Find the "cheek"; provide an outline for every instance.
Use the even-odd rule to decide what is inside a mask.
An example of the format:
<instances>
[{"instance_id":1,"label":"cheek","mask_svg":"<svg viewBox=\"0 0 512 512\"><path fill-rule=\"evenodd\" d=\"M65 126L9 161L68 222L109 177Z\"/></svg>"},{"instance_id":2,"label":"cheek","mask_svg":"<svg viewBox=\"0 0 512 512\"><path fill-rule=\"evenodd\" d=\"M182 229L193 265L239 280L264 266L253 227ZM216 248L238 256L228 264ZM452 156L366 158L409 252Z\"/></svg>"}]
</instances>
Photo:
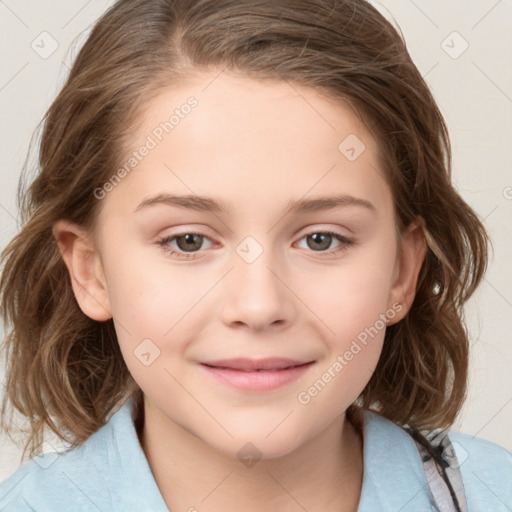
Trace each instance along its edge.
<instances>
[{"instance_id":1,"label":"cheek","mask_svg":"<svg viewBox=\"0 0 512 512\"><path fill-rule=\"evenodd\" d=\"M338 344L342 340L349 340L356 336L363 330L373 325L380 316L386 312L392 285L392 276L394 268L394 251L392 247L385 248L381 243L373 246L364 251L359 251L323 277L316 281L316 286L309 286L308 296L315 309L330 329L332 336Z\"/></svg>"},{"instance_id":2,"label":"cheek","mask_svg":"<svg viewBox=\"0 0 512 512\"><path fill-rule=\"evenodd\" d=\"M199 335L203 325L208 319L209 292L218 280L217 274L208 269L202 273L192 266L173 263L166 261L164 255L156 260L148 256L148 251L134 248L122 255L116 253L113 246L110 257L104 261L107 280L110 303L115 322L116 333L123 357L130 372L139 386L147 392L157 389L161 380L172 386L172 379L165 370L174 372L177 361L182 360L190 342Z\"/></svg>"},{"instance_id":3,"label":"cheek","mask_svg":"<svg viewBox=\"0 0 512 512\"><path fill-rule=\"evenodd\" d=\"M329 303L329 313L326 317L326 322L329 326L331 332L326 341L329 351L329 360L325 363L329 367L337 360L344 368L337 367L338 372L343 370L345 382L353 382L357 387L370 377L378 361L381 352L386 326L387 304L387 295L384 291L386 283L370 278L358 280L352 274L353 281L345 281L345 289L336 291L337 299Z\"/></svg>"},{"instance_id":4,"label":"cheek","mask_svg":"<svg viewBox=\"0 0 512 512\"><path fill-rule=\"evenodd\" d=\"M326 400L341 401L340 406L346 406L358 396L370 378L378 362L382 349L386 327L386 319L393 319L398 311L388 303L395 260L394 244L385 243L385 237L381 242L367 247L365 251L359 251L354 259L347 259L318 282L315 288L310 285L307 297L311 306L321 320L318 324L318 329L324 333L324 342L328 349L318 371L319 389L328 383L329 389L318 402ZM319 393L314 387L312 393Z\"/></svg>"},{"instance_id":5,"label":"cheek","mask_svg":"<svg viewBox=\"0 0 512 512\"><path fill-rule=\"evenodd\" d=\"M109 298L113 314L116 320L124 325L129 332L136 332L144 336L155 336L159 338L173 328L211 287L211 279L198 279L198 272L191 267L166 261L164 255L157 259L148 257L150 251L157 252L158 248L149 250L133 250L128 254L118 258L114 257L105 262Z\"/></svg>"},{"instance_id":6,"label":"cheek","mask_svg":"<svg viewBox=\"0 0 512 512\"><path fill-rule=\"evenodd\" d=\"M325 356L319 362L318 369L297 395L298 403L307 407L308 411L327 421L334 412L344 410L355 401L367 384L374 372L381 354L386 330L386 318L392 319L398 311L387 307L389 280L386 274L377 271L373 272L368 269L360 274L355 270L330 282L328 297L317 297L316 306L318 310L324 311L316 330L324 333L323 342L326 349Z\"/></svg>"}]
</instances>

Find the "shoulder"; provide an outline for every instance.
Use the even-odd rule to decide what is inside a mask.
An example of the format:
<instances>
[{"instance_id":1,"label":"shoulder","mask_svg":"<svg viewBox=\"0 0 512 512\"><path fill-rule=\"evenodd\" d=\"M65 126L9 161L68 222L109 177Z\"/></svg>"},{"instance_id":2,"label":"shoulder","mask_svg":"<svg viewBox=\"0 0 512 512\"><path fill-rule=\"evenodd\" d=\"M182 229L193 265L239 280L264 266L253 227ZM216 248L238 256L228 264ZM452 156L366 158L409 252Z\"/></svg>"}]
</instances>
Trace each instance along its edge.
<instances>
[{"instance_id":1,"label":"shoulder","mask_svg":"<svg viewBox=\"0 0 512 512\"><path fill-rule=\"evenodd\" d=\"M133 403L129 401L115 413L107 424L102 427L79 447L60 453L49 453L36 457L21 467L10 477L0 484L0 512L53 512L57 510L104 511L121 511L125 512L138 511L141 503L145 503L149 510L157 512L167 510L159 492L135 431L131 414Z\"/></svg>"},{"instance_id":2,"label":"shoulder","mask_svg":"<svg viewBox=\"0 0 512 512\"><path fill-rule=\"evenodd\" d=\"M79 448L67 453L49 453L38 456L25 464L6 480L0 484L0 511L17 512L54 510L56 506L64 507L71 499L74 503L76 499L76 491L71 488L73 475L68 481L69 474L73 474L72 468L83 466L83 461L78 460L84 449ZM77 502L81 505L81 499Z\"/></svg>"},{"instance_id":3,"label":"shoulder","mask_svg":"<svg viewBox=\"0 0 512 512\"><path fill-rule=\"evenodd\" d=\"M413 440L406 431L398 425L376 412L366 409L362 411L364 415L363 440L363 457L364 471L360 502L357 512L373 512L377 510L385 512L413 512L430 510L430 502L427 479L417 450Z\"/></svg>"},{"instance_id":4,"label":"shoulder","mask_svg":"<svg viewBox=\"0 0 512 512\"><path fill-rule=\"evenodd\" d=\"M403 428L374 411L364 410L364 469L363 486L360 505L358 512L381 510L390 511L415 512L419 510L430 510L429 482L417 448L412 438ZM447 430L448 437L457 458L467 503L467 512L510 512L512 508L512 453L495 443L454 430Z\"/></svg>"},{"instance_id":5,"label":"shoulder","mask_svg":"<svg viewBox=\"0 0 512 512\"><path fill-rule=\"evenodd\" d=\"M456 455L468 501L468 503L475 502L488 505L493 503L493 510L512 510L512 453L502 446L490 441L460 432L451 430L448 435Z\"/></svg>"},{"instance_id":6,"label":"shoulder","mask_svg":"<svg viewBox=\"0 0 512 512\"><path fill-rule=\"evenodd\" d=\"M76 510L89 510L87 501L91 498L89 489L96 488L94 499L102 493L102 472L106 462L112 459L109 453L111 448L108 437L108 429L101 429L80 447L59 453L45 453L34 458L29 462L25 464L6 480L0 484L0 512L7 511L11 512L67 510L71 502Z\"/></svg>"}]
</instances>

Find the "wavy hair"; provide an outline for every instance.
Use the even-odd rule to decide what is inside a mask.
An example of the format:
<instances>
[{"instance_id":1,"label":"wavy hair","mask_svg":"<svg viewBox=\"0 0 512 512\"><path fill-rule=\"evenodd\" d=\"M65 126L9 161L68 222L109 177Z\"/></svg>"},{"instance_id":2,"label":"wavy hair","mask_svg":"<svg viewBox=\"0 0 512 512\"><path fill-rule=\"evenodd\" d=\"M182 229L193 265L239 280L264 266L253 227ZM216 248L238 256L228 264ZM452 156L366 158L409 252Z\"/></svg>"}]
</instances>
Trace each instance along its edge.
<instances>
[{"instance_id":1,"label":"wavy hair","mask_svg":"<svg viewBox=\"0 0 512 512\"><path fill-rule=\"evenodd\" d=\"M7 365L6 392L2 406L4 430L11 432L5 414L10 406L29 419L30 429L26 447L36 454L47 427L75 447L102 426L125 398L135 395L140 408L142 393L131 377L119 349L112 320L98 323L83 314L74 297L69 276L52 233L53 224L63 218L92 229L101 204L93 192L107 181L119 164L129 132L149 101L162 89L186 80L199 71L227 69L257 80L277 80L311 87L327 97L347 102L360 115L379 143L382 167L392 190L397 228L399 232L420 218L428 248L420 273L415 298L407 317L386 329L383 351L374 374L356 402L346 412L355 420L363 407L374 410L398 424L424 428L449 427L455 420L466 397L469 341L463 319L463 306L482 279L487 264L488 236L476 214L459 195L451 182L451 149L445 122L430 91L409 55L401 35L372 5L362 0L119 0L98 20L76 58L64 86L44 116L35 178L28 187L20 183L19 198L23 227L2 253L3 270L0 283L2 316L9 330L4 343Z\"/></svg>"}]
</instances>

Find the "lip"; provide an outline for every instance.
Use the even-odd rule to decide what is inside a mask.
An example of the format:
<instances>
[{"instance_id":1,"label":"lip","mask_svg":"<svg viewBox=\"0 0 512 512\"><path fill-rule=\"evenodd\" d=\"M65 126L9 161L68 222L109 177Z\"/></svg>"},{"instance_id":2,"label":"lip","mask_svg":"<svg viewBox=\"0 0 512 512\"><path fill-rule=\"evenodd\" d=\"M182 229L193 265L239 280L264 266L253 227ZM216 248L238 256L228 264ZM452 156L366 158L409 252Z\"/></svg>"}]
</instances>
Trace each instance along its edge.
<instances>
[{"instance_id":1,"label":"lip","mask_svg":"<svg viewBox=\"0 0 512 512\"><path fill-rule=\"evenodd\" d=\"M283 358L252 359L239 358L222 360L207 361L200 364L208 373L219 381L241 390L250 391L266 391L278 388L296 380L307 371L307 370L315 361L301 361Z\"/></svg>"}]
</instances>

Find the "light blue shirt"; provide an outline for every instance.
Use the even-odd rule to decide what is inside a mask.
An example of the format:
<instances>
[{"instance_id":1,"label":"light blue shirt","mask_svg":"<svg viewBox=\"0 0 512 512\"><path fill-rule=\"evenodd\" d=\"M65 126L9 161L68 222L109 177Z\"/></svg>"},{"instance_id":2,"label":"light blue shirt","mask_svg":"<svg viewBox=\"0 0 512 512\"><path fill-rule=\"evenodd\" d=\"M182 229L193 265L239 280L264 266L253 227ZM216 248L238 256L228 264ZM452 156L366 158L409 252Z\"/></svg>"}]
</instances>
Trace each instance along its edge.
<instances>
[{"instance_id":1,"label":"light blue shirt","mask_svg":"<svg viewBox=\"0 0 512 512\"><path fill-rule=\"evenodd\" d=\"M78 448L59 454L44 454L25 464L0 485L0 512L62 512L66 511L95 512L168 512L140 445L132 420L133 401L129 399L109 421ZM418 452L413 440L401 427L375 413L364 411L364 472L361 496L358 512L431 512L428 484ZM451 430L449 436L459 461L466 494L468 512L512 512L512 453L497 444ZM201 504L190 503L191 507L201 510Z\"/></svg>"}]
</instances>

